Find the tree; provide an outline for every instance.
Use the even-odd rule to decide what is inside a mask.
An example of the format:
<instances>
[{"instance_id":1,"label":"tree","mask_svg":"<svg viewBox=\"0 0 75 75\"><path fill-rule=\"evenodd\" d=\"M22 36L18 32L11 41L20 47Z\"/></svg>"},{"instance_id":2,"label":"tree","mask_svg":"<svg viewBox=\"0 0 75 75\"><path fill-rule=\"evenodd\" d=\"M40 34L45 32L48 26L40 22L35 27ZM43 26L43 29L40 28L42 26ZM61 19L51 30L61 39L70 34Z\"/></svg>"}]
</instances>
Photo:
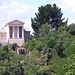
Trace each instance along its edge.
<instances>
[{"instance_id":1,"label":"tree","mask_svg":"<svg viewBox=\"0 0 75 75\"><path fill-rule=\"evenodd\" d=\"M68 38L68 35L66 30L67 30L67 26L65 25L65 26L61 26L61 27L60 26L57 33L59 34L57 35L58 38L57 38L57 41L54 47L55 47L55 49L59 57L60 56L60 57L64 57L65 55L63 53L64 50L65 50L65 47L67 47L67 43L66 42L67 42L67 41L64 40L68 40L68 43L70 38ZM66 44L65 43L66 43ZM69 43L68 44L69 44Z\"/></svg>"},{"instance_id":2,"label":"tree","mask_svg":"<svg viewBox=\"0 0 75 75\"><path fill-rule=\"evenodd\" d=\"M38 7L38 13L35 13L36 17L32 18L31 17L32 27L34 31L34 35L37 36L39 35L39 28L41 28L43 24L47 23L46 22L52 26L52 28L57 29L58 29L58 27L67 23L67 21L63 22L64 20L64 18L62 18L63 14L61 11L61 8L59 8L55 5L57 4L49 5L51 4L48 4L45 6Z\"/></svg>"},{"instance_id":3,"label":"tree","mask_svg":"<svg viewBox=\"0 0 75 75\"><path fill-rule=\"evenodd\" d=\"M42 25L40 29L39 27L39 31L41 37L42 36L49 33L51 27L50 26L48 23L46 23Z\"/></svg>"},{"instance_id":4,"label":"tree","mask_svg":"<svg viewBox=\"0 0 75 75\"><path fill-rule=\"evenodd\" d=\"M52 48L48 48L47 45L46 45L41 52L43 57L46 58L46 62L45 65L49 65L51 63L49 62L52 57L54 54L54 50Z\"/></svg>"},{"instance_id":5,"label":"tree","mask_svg":"<svg viewBox=\"0 0 75 75\"><path fill-rule=\"evenodd\" d=\"M75 35L75 24L70 24L67 29L67 33L68 31L71 35Z\"/></svg>"}]
</instances>

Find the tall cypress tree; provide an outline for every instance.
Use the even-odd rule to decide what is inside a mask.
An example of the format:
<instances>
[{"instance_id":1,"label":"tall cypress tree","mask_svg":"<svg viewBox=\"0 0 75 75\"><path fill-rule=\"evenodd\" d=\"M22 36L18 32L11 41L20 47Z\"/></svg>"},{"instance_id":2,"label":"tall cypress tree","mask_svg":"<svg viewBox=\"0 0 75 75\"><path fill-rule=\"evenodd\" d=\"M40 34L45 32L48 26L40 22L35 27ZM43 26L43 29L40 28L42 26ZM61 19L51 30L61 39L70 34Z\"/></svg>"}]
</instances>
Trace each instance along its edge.
<instances>
[{"instance_id":1,"label":"tall cypress tree","mask_svg":"<svg viewBox=\"0 0 75 75\"><path fill-rule=\"evenodd\" d=\"M57 4L49 5L51 4L48 4L45 6L38 7L38 13L35 13L36 17L32 18L31 17L32 27L34 31L34 33L37 37L37 34L39 37L39 29L42 25L46 23L46 22L52 26L52 28L56 29L57 30L59 26L63 25L67 23L68 22L63 20L66 18L62 18L63 14L61 11L61 8L59 8L55 5ZM64 22L63 23L63 21L64 21Z\"/></svg>"}]
</instances>

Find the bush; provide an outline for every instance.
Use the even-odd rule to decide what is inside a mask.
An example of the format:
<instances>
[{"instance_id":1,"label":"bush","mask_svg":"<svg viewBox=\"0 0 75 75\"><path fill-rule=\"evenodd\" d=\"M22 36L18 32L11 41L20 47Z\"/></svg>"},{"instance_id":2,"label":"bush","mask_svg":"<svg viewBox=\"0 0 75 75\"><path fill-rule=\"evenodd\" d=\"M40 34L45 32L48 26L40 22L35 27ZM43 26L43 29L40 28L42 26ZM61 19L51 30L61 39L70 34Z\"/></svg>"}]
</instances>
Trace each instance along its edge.
<instances>
[{"instance_id":1,"label":"bush","mask_svg":"<svg viewBox=\"0 0 75 75\"><path fill-rule=\"evenodd\" d=\"M75 24L70 24L67 29L67 30L71 35L75 35Z\"/></svg>"},{"instance_id":2,"label":"bush","mask_svg":"<svg viewBox=\"0 0 75 75\"><path fill-rule=\"evenodd\" d=\"M24 71L24 75L38 75L38 72L39 66L31 63L29 63L25 66Z\"/></svg>"},{"instance_id":3,"label":"bush","mask_svg":"<svg viewBox=\"0 0 75 75\"><path fill-rule=\"evenodd\" d=\"M37 71L43 74L44 75L51 75L51 65L47 65L49 66L41 66L39 70Z\"/></svg>"},{"instance_id":4,"label":"bush","mask_svg":"<svg viewBox=\"0 0 75 75\"><path fill-rule=\"evenodd\" d=\"M70 56L71 54L75 54L75 49L74 42L71 42L68 47L64 50L64 54L67 56Z\"/></svg>"},{"instance_id":5,"label":"bush","mask_svg":"<svg viewBox=\"0 0 75 75\"><path fill-rule=\"evenodd\" d=\"M24 42L26 43L23 43L22 47L24 47L27 51L28 47L28 44L29 46L28 42Z\"/></svg>"},{"instance_id":6,"label":"bush","mask_svg":"<svg viewBox=\"0 0 75 75\"><path fill-rule=\"evenodd\" d=\"M39 43L35 40L30 40L29 43L28 47L26 48L31 51L34 49L35 49L35 48L38 44Z\"/></svg>"},{"instance_id":7,"label":"bush","mask_svg":"<svg viewBox=\"0 0 75 75\"><path fill-rule=\"evenodd\" d=\"M9 48L11 48L13 50L15 50L17 46L17 44L15 43L11 44L10 43Z\"/></svg>"}]
</instances>

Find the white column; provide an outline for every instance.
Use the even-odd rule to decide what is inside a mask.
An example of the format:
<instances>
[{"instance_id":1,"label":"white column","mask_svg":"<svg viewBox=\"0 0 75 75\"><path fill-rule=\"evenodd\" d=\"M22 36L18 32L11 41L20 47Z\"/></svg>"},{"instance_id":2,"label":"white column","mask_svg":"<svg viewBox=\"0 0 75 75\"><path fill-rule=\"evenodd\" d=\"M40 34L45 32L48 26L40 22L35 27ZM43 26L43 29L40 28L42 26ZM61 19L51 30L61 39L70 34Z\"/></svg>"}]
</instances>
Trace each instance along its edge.
<instances>
[{"instance_id":1,"label":"white column","mask_svg":"<svg viewBox=\"0 0 75 75\"><path fill-rule=\"evenodd\" d=\"M13 39L14 37L14 25L13 27Z\"/></svg>"},{"instance_id":2,"label":"white column","mask_svg":"<svg viewBox=\"0 0 75 75\"><path fill-rule=\"evenodd\" d=\"M17 26L17 38L19 38L19 26Z\"/></svg>"},{"instance_id":3,"label":"white column","mask_svg":"<svg viewBox=\"0 0 75 75\"><path fill-rule=\"evenodd\" d=\"M24 38L24 27L22 25L22 38Z\"/></svg>"},{"instance_id":4,"label":"white column","mask_svg":"<svg viewBox=\"0 0 75 75\"><path fill-rule=\"evenodd\" d=\"M9 31L8 36L9 39L10 37L10 27L8 27Z\"/></svg>"}]
</instances>

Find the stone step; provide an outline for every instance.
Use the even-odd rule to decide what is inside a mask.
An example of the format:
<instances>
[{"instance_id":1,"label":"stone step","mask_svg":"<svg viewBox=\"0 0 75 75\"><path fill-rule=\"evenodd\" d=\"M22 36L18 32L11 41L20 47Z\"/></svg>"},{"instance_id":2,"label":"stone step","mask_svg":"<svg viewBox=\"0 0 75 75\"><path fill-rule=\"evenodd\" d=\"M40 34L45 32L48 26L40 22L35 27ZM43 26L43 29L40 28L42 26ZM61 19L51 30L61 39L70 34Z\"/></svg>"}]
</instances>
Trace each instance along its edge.
<instances>
[{"instance_id":1,"label":"stone step","mask_svg":"<svg viewBox=\"0 0 75 75\"><path fill-rule=\"evenodd\" d=\"M4 46L8 45L8 42L4 42L3 41L2 46Z\"/></svg>"}]
</instances>

